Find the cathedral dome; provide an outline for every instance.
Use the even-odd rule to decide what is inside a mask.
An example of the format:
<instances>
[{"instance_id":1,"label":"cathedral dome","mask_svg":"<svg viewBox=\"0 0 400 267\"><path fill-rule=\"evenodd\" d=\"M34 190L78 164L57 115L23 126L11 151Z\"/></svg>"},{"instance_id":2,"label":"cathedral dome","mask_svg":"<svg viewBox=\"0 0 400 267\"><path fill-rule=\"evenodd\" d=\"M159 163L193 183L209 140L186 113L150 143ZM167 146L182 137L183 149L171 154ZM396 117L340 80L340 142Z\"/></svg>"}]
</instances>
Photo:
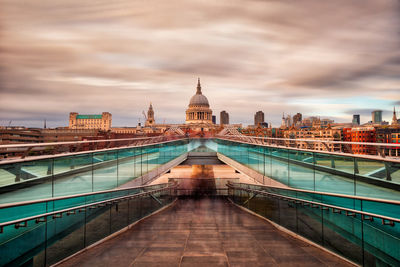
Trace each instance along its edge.
<instances>
[{"instance_id":1,"label":"cathedral dome","mask_svg":"<svg viewBox=\"0 0 400 267\"><path fill-rule=\"evenodd\" d=\"M195 94L195 95L191 97L190 101L189 106L204 106L209 107L209 103L207 98L204 95L200 94Z\"/></svg>"},{"instance_id":2,"label":"cathedral dome","mask_svg":"<svg viewBox=\"0 0 400 267\"><path fill-rule=\"evenodd\" d=\"M186 111L186 123L191 124L212 124L212 111L210 108L209 103L207 98L203 95L201 90L200 79L198 79L197 90L195 95L191 97L188 108Z\"/></svg>"},{"instance_id":3,"label":"cathedral dome","mask_svg":"<svg viewBox=\"0 0 400 267\"><path fill-rule=\"evenodd\" d=\"M189 107L192 106L200 106L209 107L209 103L207 97L206 98L203 94L202 96L200 81L198 79L197 91L195 95L191 97L189 105Z\"/></svg>"}]
</instances>

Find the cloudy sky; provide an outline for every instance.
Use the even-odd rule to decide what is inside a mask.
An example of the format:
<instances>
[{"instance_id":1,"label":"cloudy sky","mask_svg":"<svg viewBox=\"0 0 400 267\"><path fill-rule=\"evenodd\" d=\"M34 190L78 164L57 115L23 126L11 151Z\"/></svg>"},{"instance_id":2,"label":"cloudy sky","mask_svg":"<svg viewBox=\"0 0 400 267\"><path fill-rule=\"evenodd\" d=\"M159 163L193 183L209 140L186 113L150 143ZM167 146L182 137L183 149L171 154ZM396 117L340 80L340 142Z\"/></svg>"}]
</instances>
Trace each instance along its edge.
<instances>
[{"instance_id":1,"label":"cloudy sky","mask_svg":"<svg viewBox=\"0 0 400 267\"><path fill-rule=\"evenodd\" d=\"M195 93L197 76L201 78L203 90L219 120L219 111L229 111L231 123L252 123L256 110L264 110L267 122L279 127L283 112L294 115L297 111L306 116L316 115L335 119L338 123L351 121L352 114L361 114L361 122L368 122L372 109L382 109L385 120L391 120L393 105L400 109L400 5L398 0L336 0L332 1L310 0L283 0L279 1L197 0L183 1L167 0L0 0L0 125L9 125L42 126L45 118L50 127L67 126L69 112L73 111L85 114L94 114L106 111L113 113L113 126L134 126L142 116L142 110L147 110L149 102L153 103L157 122L183 123L189 98Z\"/></svg>"}]
</instances>

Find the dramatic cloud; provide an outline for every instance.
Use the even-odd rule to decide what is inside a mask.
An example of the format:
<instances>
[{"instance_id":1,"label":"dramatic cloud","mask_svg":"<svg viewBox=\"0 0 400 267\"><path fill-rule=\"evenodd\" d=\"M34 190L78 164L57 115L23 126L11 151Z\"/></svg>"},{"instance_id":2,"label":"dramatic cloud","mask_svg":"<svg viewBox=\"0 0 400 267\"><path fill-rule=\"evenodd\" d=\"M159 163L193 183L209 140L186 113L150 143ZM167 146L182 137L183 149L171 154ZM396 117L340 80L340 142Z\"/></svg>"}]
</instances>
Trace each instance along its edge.
<instances>
[{"instance_id":1,"label":"dramatic cloud","mask_svg":"<svg viewBox=\"0 0 400 267\"><path fill-rule=\"evenodd\" d=\"M318 115L345 122L351 120L352 111L361 111L363 122L370 120L370 112L375 109L384 109L384 119L390 120L392 105L400 105L400 3L396 0L342 0L330 1L310 0L254 1L222 0L164 1L50 0L28 1L0 0L0 126L11 122L15 125L41 126L45 117L51 126L66 126L69 112L89 113L112 112L114 126L122 125L133 126L142 118L141 113L152 101L158 122L180 123L184 121L184 112L190 98L195 92L196 78L201 76L204 93L208 97L215 116L223 109L230 113L231 122L251 123L255 112L262 109L266 114L266 121L278 127L283 112L289 114Z\"/></svg>"}]
</instances>

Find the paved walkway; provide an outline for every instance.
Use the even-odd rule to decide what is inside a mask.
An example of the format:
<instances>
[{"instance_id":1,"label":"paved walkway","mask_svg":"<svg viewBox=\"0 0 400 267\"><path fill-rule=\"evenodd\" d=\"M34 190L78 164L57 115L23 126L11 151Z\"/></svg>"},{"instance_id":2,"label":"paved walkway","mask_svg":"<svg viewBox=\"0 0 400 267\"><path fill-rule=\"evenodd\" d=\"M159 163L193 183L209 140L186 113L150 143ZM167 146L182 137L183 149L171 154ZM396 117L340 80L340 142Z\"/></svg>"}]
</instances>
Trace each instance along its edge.
<instances>
[{"instance_id":1,"label":"paved walkway","mask_svg":"<svg viewBox=\"0 0 400 267\"><path fill-rule=\"evenodd\" d=\"M271 224L236 207L224 199L184 199L180 200L172 207L139 223L131 229L108 241L85 252L61 265L62 266L111 266L115 267L124 266L188 266L192 267L233 266L350 266L346 262L306 243L275 229Z\"/></svg>"}]
</instances>

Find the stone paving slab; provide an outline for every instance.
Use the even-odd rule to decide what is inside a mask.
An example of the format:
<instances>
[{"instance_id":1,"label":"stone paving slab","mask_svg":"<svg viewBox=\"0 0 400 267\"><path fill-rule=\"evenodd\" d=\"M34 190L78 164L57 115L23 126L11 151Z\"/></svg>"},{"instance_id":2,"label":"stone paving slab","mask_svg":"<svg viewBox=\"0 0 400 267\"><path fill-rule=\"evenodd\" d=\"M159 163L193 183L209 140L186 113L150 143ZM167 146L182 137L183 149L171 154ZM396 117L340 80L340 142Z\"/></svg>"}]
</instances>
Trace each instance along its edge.
<instances>
[{"instance_id":1,"label":"stone paving slab","mask_svg":"<svg viewBox=\"0 0 400 267\"><path fill-rule=\"evenodd\" d=\"M202 266L312 266L352 266L346 262L326 252L276 229L271 224L236 207L225 199L203 199L187 199L179 200L174 206L139 223L129 230L61 264L62 267L73 266L147 266L187 266L191 267Z\"/></svg>"}]
</instances>

